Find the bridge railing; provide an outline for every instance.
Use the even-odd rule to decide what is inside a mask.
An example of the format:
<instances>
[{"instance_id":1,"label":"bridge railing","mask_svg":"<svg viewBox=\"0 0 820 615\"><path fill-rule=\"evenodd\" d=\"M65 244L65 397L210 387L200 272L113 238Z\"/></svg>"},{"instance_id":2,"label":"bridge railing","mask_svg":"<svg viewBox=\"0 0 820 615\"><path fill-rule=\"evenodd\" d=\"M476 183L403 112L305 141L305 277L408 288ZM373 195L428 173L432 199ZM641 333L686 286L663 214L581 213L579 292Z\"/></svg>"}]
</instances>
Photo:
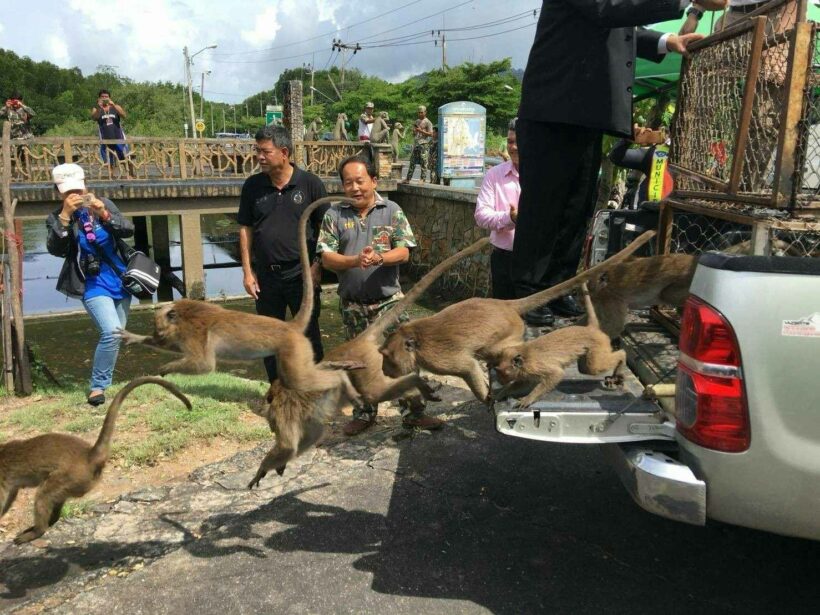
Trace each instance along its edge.
<instances>
[{"instance_id":1,"label":"bridge railing","mask_svg":"<svg viewBox=\"0 0 820 615\"><path fill-rule=\"evenodd\" d=\"M66 162L73 162L82 166L89 181L115 180L123 181L213 179L246 177L260 171L252 148L256 142L246 139L198 139L130 138L126 141L116 140L102 140L92 137L39 137L21 140L11 140L11 184L24 184L51 183L51 171L54 166ZM295 144L294 158L299 166L323 177L335 176L341 160L361 149L361 143L344 141L302 141ZM388 177L390 173L390 145L377 145L377 166L380 176ZM2 169L2 151L0 147L0 169Z\"/></svg>"}]
</instances>

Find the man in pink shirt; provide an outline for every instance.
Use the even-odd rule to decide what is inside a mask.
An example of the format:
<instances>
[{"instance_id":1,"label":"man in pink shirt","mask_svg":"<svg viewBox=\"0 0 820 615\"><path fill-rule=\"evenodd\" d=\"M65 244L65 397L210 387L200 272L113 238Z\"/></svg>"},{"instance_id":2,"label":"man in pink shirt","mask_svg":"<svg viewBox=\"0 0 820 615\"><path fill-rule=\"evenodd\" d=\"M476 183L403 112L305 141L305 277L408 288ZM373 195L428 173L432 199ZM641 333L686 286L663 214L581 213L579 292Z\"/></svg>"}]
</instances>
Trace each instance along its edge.
<instances>
[{"instance_id":1,"label":"man in pink shirt","mask_svg":"<svg viewBox=\"0 0 820 615\"><path fill-rule=\"evenodd\" d=\"M515 227L517 218L520 189L518 169L519 160L516 139L516 122L514 118L509 125L507 139L507 147L510 159L488 170L483 179L476 203L475 218L477 226L491 230L490 239L493 249L490 262L492 286L492 297L499 299L516 299L511 267Z\"/></svg>"}]
</instances>

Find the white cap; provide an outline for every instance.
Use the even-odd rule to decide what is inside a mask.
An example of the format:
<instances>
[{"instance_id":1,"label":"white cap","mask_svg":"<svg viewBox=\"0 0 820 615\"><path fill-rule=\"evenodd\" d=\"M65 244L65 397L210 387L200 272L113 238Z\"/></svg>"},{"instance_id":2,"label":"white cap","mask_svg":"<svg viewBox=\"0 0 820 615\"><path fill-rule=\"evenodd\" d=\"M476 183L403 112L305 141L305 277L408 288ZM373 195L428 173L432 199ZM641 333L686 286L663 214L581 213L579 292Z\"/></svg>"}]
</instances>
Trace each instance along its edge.
<instances>
[{"instance_id":1,"label":"white cap","mask_svg":"<svg viewBox=\"0 0 820 615\"><path fill-rule=\"evenodd\" d=\"M365 108L374 108L374 104L373 103L368 101L365 105Z\"/></svg>"},{"instance_id":2,"label":"white cap","mask_svg":"<svg viewBox=\"0 0 820 615\"><path fill-rule=\"evenodd\" d=\"M85 190L84 171L79 165L71 163L67 163L56 166L52 171L53 180L57 187L58 191L62 194L72 190Z\"/></svg>"}]
</instances>

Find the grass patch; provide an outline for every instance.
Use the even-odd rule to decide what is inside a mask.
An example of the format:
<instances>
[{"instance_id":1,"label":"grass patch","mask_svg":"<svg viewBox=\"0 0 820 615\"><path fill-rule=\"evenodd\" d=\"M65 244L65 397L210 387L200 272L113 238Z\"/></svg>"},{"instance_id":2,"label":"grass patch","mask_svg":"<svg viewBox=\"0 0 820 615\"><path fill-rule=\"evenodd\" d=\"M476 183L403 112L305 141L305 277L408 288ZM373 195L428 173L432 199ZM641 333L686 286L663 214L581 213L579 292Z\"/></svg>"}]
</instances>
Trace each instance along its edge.
<instances>
[{"instance_id":1,"label":"grass patch","mask_svg":"<svg viewBox=\"0 0 820 615\"><path fill-rule=\"evenodd\" d=\"M267 388L267 383L245 380L222 372L198 376L172 376L167 378L190 398L193 408L190 412L169 392L156 385L139 387L131 392L121 406L115 433L112 454L126 466L151 466L200 442L221 438L243 443L270 439L269 429L263 420L249 419L248 401L261 398ZM80 386L57 392L38 393L25 405L11 409L4 417L0 414L0 428L5 432L2 441L50 431L76 433L90 442L100 430L109 405L92 408L85 403L85 390ZM105 393L110 401L122 387L122 382Z\"/></svg>"},{"instance_id":2,"label":"grass patch","mask_svg":"<svg viewBox=\"0 0 820 615\"><path fill-rule=\"evenodd\" d=\"M56 408L48 406L35 406L22 408L14 411L7 417L6 424L10 426L15 426L24 431L30 431L47 432L51 430L55 423Z\"/></svg>"},{"instance_id":3,"label":"grass patch","mask_svg":"<svg viewBox=\"0 0 820 615\"><path fill-rule=\"evenodd\" d=\"M65 519L87 515L93 509L94 503L92 500L73 500L65 503L61 511L60 517Z\"/></svg>"}]
</instances>

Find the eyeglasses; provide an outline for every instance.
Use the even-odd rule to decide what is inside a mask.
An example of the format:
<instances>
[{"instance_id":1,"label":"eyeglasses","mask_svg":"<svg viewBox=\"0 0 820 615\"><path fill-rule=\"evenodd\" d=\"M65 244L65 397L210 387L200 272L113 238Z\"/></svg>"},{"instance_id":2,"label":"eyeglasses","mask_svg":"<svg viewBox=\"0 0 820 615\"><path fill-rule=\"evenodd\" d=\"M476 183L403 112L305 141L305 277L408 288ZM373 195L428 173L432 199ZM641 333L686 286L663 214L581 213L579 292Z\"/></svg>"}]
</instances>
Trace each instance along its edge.
<instances>
[{"instance_id":1,"label":"eyeglasses","mask_svg":"<svg viewBox=\"0 0 820 615\"><path fill-rule=\"evenodd\" d=\"M260 154L265 157L267 157L275 153L278 149L264 149L257 146L253 146L253 152L256 154Z\"/></svg>"}]
</instances>

